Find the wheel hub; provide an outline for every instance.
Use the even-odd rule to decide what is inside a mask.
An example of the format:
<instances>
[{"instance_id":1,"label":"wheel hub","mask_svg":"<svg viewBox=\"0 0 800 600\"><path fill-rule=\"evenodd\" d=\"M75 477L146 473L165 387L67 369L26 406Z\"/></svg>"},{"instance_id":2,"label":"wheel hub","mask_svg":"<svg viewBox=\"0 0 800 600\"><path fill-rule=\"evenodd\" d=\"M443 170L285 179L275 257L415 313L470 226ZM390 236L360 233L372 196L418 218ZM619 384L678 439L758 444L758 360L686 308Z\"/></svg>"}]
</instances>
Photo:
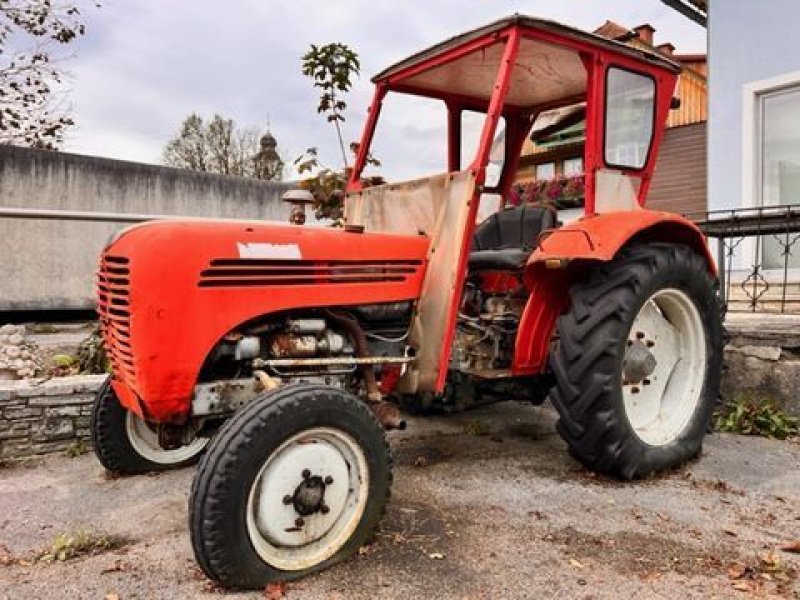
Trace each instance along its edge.
<instances>
[{"instance_id":1,"label":"wheel hub","mask_svg":"<svg viewBox=\"0 0 800 600\"><path fill-rule=\"evenodd\" d=\"M657 360L646 344L639 340L630 342L625 354L623 366L623 376L625 384L636 384L641 382L650 376L655 370L658 364Z\"/></svg>"},{"instance_id":2,"label":"wheel hub","mask_svg":"<svg viewBox=\"0 0 800 600\"><path fill-rule=\"evenodd\" d=\"M308 475L297 487L292 496L292 503L296 512L302 516L308 516L322 510L325 506L324 502L325 488L325 484L322 477ZM304 476L308 473L304 471Z\"/></svg>"},{"instance_id":3,"label":"wheel hub","mask_svg":"<svg viewBox=\"0 0 800 600\"><path fill-rule=\"evenodd\" d=\"M297 547L309 544L323 537L334 525L345 510L351 493L350 463L337 447L326 440L299 440L277 452L266 465L260 479L256 484L257 497L254 509L255 524L260 534L272 544L285 547Z\"/></svg>"}]
</instances>

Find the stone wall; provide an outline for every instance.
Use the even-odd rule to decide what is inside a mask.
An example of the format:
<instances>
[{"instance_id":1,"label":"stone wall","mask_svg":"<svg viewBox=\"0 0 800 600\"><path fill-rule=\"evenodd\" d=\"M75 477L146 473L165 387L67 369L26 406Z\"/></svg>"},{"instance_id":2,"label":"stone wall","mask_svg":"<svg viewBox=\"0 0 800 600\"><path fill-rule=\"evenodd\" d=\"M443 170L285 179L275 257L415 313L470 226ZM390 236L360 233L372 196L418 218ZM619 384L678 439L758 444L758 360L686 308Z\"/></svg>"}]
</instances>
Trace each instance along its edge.
<instances>
[{"instance_id":1,"label":"stone wall","mask_svg":"<svg viewBox=\"0 0 800 600\"><path fill-rule=\"evenodd\" d=\"M726 322L729 339L725 349L725 370L722 382L723 401L732 402L744 393L764 398L771 398L788 413L800 417L800 315L770 315L730 314Z\"/></svg>"},{"instance_id":2,"label":"stone wall","mask_svg":"<svg viewBox=\"0 0 800 600\"><path fill-rule=\"evenodd\" d=\"M118 213L269 220L286 222L290 211L280 197L291 185L95 157L0 145L0 207ZM0 310L94 309L93 281L99 254L110 236L131 224L119 222L53 221L0 217L0 279L3 283L0 298Z\"/></svg>"},{"instance_id":3,"label":"stone wall","mask_svg":"<svg viewBox=\"0 0 800 600\"><path fill-rule=\"evenodd\" d=\"M89 443L89 425L92 405L95 393L105 380L106 375L89 375L57 378L43 381L37 380L0 381L0 459L23 457L64 451L80 440Z\"/></svg>"}]
</instances>

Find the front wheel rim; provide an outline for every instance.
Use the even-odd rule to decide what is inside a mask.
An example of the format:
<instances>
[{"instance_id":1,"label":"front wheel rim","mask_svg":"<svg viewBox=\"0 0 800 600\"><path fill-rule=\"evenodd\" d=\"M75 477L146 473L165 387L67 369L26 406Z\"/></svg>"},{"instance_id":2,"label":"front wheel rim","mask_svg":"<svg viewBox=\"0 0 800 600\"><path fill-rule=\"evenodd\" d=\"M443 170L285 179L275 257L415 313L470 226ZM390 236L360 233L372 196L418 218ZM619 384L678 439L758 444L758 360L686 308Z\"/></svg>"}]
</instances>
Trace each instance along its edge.
<instances>
[{"instance_id":1,"label":"front wheel rim","mask_svg":"<svg viewBox=\"0 0 800 600\"><path fill-rule=\"evenodd\" d=\"M356 440L348 434L338 429L320 427L301 432L289 438L267 457L250 489L246 510L246 524L251 543L262 560L274 568L286 571L297 571L311 568L333 557L353 536L364 513L368 499L369 473L365 454Z\"/></svg>"},{"instance_id":2,"label":"front wheel rim","mask_svg":"<svg viewBox=\"0 0 800 600\"><path fill-rule=\"evenodd\" d=\"M689 296L680 289L666 288L656 292L645 302L634 320L627 340L621 378L623 402L628 422L639 439L652 446L668 445L678 439L689 425L702 399L707 363L706 331L699 311Z\"/></svg>"},{"instance_id":3,"label":"front wheel rim","mask_svg":"<svg viewBox=\"0 0 800 600\"><path fill-rule=\"evenodd\" d=\"M189 443L174 449L165 449L160 446L157 433L141 417L128 410L125 421L126 431L129 441L134 450L143 458L155 464L162 465L177 465L193 458L201 452L208 443L209 438L196 438Z\"/></svg>"}]
</instances>

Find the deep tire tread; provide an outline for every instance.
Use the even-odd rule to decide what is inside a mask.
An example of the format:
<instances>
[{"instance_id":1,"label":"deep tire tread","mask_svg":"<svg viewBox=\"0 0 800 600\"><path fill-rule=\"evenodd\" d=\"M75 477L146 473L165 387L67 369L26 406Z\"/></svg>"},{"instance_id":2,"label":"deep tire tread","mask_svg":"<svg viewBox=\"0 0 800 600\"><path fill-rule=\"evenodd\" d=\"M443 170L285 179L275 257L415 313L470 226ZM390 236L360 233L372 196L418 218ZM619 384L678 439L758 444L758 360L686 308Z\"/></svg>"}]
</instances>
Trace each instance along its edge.
<instances>
[{"instance_id":1,"label":"deep tire tread","mask_svg":"<svg viewBox=\"0 0 800 600\"><path fill-rule=\"evenodd\" d=\"M197 455L179 463L165 464L152 462L139 454L129 441L126 424L127 411L119 402L111 385L111 377L108 377L96 394L90 421L91 438L95 454L105 469L120 474L138 474L155 471L171 470L193 464L199 459Z\"/></svg>"},{"instance_id":2,"label":"deep tire tread","mask_svg":"<svg viewBox=\"0 0 800 600\"><path fill-rule=\"evenodd\" d=\"M627 479L642 477L688 460L699 452L719 392L722 328L714 281L704 259L687 246L663 243L634 245L623 249L615 259L598 267L586 281L573 285L570 291L572 308L557 320L558 342L550 356L550 366L557 380L550 397L560 416L557 430L568 445L570 454L592 470ZM707 328L708 361L703 399L684 435L665 447L647 446L635 435L623 413L619 388L620 363L625 339L639 308L655 290L666 286L680 287L692 297Z\"/></svg>"},{"instance_id":3,"label":"deep tire tread","mask_svg":"<svg viewBox=\"0 0 800 600\"><path fill-rule=\"evenodd\" d=\"M328 567L344 559L356 551L374 529L383 515L390 496L392 477L392 460L388 442L379 423L364 402L338 389L319 385L295 384L262 395L227 420L209 446L197 469L192 485L189 504L190 535L196 559L207 576L227 588L261 589L267 582L291 580ZM375 448L365 448L366 453L381 453L386 470L382 481L372 482L376 474L371 471L370 492L376 487L381 490L380 497L369 497L364 515L353 536L337 554L319 565L303 571L277 571L258 559L246 535L232 537L232 525L239 517L231 512L230 489L242 486L241 471L243 460L265 435L293 419L314 418L322 405L312 405L313 400L340 403L339 410L349 413L348 418L367 425L371 432L368 442L380 445ZM252 554L247 565L242 559L242 553Z\"/></svg>"}]
</instances>

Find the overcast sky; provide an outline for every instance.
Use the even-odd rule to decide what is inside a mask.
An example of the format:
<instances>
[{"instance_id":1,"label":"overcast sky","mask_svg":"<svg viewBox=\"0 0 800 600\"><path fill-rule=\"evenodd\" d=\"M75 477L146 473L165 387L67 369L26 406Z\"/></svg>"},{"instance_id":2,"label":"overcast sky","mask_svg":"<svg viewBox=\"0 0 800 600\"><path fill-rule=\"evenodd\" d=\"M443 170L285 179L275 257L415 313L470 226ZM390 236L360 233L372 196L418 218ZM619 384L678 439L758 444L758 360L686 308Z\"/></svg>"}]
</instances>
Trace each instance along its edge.
<instances>
[{"instance_id":1,"label":"overcast sky","mask_svg":"<svg viewBox=\"0 0 800 600\"><path fill-rule=\"evenodd\" d=\"M206 117L218 112L246 126L265 127L268 119L287 163L308 146L319 146L324 160L338 165L335 132L316 112L317 93L300 71L300 58L311 43L344 42L359 53L363 71L349 99L346 128L347 139L357 140L371 92L370 77L387 65L440 40L515 12L546 17L590 31L609 18L630 28L649 21L657 30L656 43L671 41L679 52L705 52L705 30L665 6L660 0L428 0L328 0L104 0L102 9L85 8L87 35L74 45L75 57L67 64L73 78L71 98L76 124L68 136L65 151L153 163L160 162L162 148L184 118L194 110ZM421 109L406 102L394 102L383 113L394 135L383 139L378 155L398 174L443 169L441 141L443 126L435 109Z\"/></svg>"}]
</instances>

